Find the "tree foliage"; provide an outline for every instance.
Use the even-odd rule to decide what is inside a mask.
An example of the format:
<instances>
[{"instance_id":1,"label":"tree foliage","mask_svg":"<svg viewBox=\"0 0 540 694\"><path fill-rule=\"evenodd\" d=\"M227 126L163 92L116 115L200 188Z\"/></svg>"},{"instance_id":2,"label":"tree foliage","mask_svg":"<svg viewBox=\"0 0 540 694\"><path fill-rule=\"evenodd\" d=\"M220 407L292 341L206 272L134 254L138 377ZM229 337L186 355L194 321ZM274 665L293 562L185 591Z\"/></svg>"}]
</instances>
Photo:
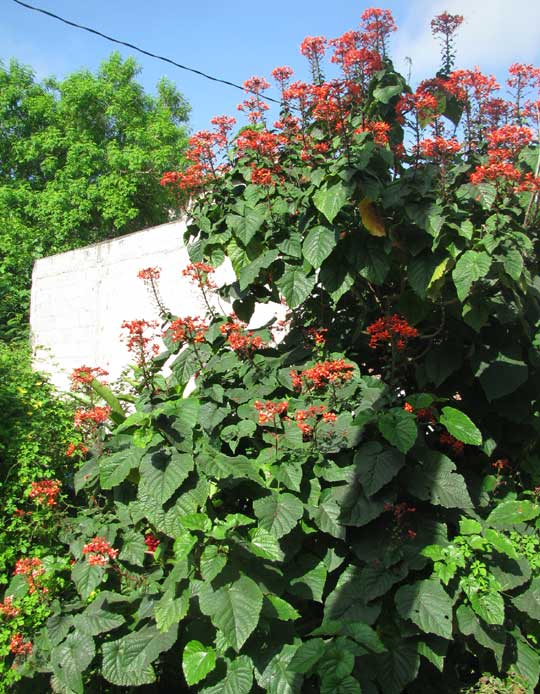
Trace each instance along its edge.
<instances>
[{"instance_id":1,"label":"tree foliage","mask_svg":"<svg viewBox=\"0 0 540 694\"><path fill-rule=\"evenodd\" d=\"M13 61L6 67L0 66L0 253L1 324L3 333L10 324L17 330L27 317L31 269L34 260L43 256L65 251L167 221L175 199L159 185L159 174L166 168L179 165L187 141L185 125L190 107L172 84L163 79L157 86L157 96L147 95L136 79L139 69L133 59L122 60L119 54L112 54L95 75L87 71L76 72L62 80L50 79L38 82L31 70Z\"/></svg>"}]
</instances>

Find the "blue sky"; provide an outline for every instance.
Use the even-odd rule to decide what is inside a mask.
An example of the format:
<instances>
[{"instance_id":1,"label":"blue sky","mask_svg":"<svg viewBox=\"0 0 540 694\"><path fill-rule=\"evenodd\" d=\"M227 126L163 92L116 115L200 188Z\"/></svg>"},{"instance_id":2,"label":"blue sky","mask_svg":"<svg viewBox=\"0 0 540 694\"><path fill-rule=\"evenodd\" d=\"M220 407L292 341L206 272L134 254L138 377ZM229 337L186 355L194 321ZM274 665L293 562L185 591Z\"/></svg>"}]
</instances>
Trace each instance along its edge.
<instances>
[{"instance_id":1,"label":"blue sky","mask_svg":"<svg viewBox=\"0 0 540 694\"><path fill-rule=\"evenodd\" d=\"M299 79L307 78L307 67L297 48L306 35L337 36L357 26L361 12L372 4L349 0L273 0L270 4L248 0L197 0L193 2L162 0L28 0L33 4L201 70L241 84L245 79L254 75L268 76L276 65L291 65ZM391 52L397 67L406 73L408 68L404 57L411 57L413 81L429 76L438 68L438 47L429 32L430 18L445 10L466 16L458 41L458 67L478 67L503 81L506 68L513 62L531 63L540 67L540 41L537 36L540 23L540 3L531 0L425 0L392 0L372 5L392 10L399 28L392 39ZM52 75L61 77L80 68L94 69L116 48L109 42L20 7L10 0L2 0L0 10L0 60L5 62L12 57L32 67L39 78ZM134 55L143 69L139 79L150 92L161 75L170 78L192 105L191 124L193 130L205 128L212 116L226 113L237 117L236 106L242 98L242 92L210 81L120 47L122 55Z\"/></svg>"}]
</instances>

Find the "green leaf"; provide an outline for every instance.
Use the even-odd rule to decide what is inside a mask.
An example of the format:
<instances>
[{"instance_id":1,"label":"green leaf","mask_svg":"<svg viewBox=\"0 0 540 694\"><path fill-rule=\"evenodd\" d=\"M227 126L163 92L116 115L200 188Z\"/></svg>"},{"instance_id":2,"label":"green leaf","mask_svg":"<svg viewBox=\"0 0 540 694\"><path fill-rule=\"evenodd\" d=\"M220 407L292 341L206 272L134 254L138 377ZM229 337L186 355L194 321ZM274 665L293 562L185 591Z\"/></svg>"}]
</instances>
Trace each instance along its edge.
<instances>
[{"instance_id":1,"label":"green leaf","mask_svg":"<svg viewBox=\"0 0 540 694\"><path fill-rule=\"evenodd\" d=\"M386 694L403 694L407 685L415 679L418 673L420 662L415 643L402 640L393 648L389 648L388 651L377 656L376 665L378 682L380 686L380 690Z\"/></svg>"},{"instance_id":2,"label":"green leaf","mask_svg":"<svg viewBox=\"0 0 540 694\"><path fill-rule=\"evenodd\" d=\"M317 602L321 602L325 587L328 573L324 562L314 555L308 554L303 554L294 566L289 581L289 590L292 594L308 600L313 600Z\"/></svg>"},{"instance_id":3,"label":"green leaf","mask_svg":"<svg viewBox=\"0 0 540 694\"><path fill-rule=\"evenodd\" d=\"M303 643L298 649L289 664L289 668L294 672L305 674L310 671L313 667L321 658L325 652L326 648L325 643L322 638L313 638Z\"/></svg>"},{"instance_id":4,"label":"green leaf","mask_svg":"<svg viewBox=\"0 0 540 694\"><path fill-rule=\"evenodd\" d=\"M514 501L504 501L497 506L490 514L487 519L487 523L495 528L506 529L508 525L513 525L532 520L540 515L540 506L528 500Z\"/></svg>"},{"instance_id":5,"label":"green leaf","mask_svg":"<svg viewBox=\"0 0 540 694\"><path fill-rule=\"evenodd\" d=\"M295 308L301 305L311 293L316 283L315 275L307 276L303 268L289 265L285 267L284 274L275 282L282 292L289 307L290 308Z\"/></svg>"},{"instance_id":6,"label":"green leaf","mask_svg":"<svg viewBox=\"0 0 540 694\"><path fill-rule=\"evenodd\" d=\"M231 228L235 236L246 247L261 227L265 219L265 215L257 209L246 207L244 211L243 215L229 214L226 219L228 228Z\"/></svg>"},{"instance_id":7,"label":"green leaf","mask_svg":"<svg viewBox=\"0 0 540 694\"><path fill-rule=\"evenodd\" d=\"M75 563L72 569L71 577L81 597L85 599L100 585L104 578L105 574L105 567L97 565L91 565L84 559Z\"/></svg>"},{"instance_id":8,"label":"green leaf","mask_svg":"<svg viewBox=\"0 0 540 694\"><path fill-rule=\"evenodd\" d=\"M490 625L480 621L471 608L467 605L461 604L456 611L457 622L460 632L467 636L473 636L480 645L493 651L498 667L501 668L506 642L506 629L502 627Z\"/></svg>"},{"instance_id":9,"label":"green leaf","mask_svg":"<svg viewBox=\"0 0 540 694\"><path fill-rule=\"evenodd\" d=\"M529 374L529 370L527 365L519 356L519 349L512 352L508 350L507 353L498 353L496 358L487 360L480 360L476 369L475 374L479 379L483 389L489 401L501 398L513 392L521 385L527 381Z\"/></svg>"},{"instance_id":10,"label":"green leaf","mask_svg":"<svg viewBox=\"0 0 540 694\"><path fill-rule=\"evenodd\" d=\"M160 633L155 626L146 626L139 630L131 633L118 640L102 643L102 674L108 682L122 687L139 686L153 683L155 679L154 671L150 664L157 659L161 653L170 649L176 641L178 628L175 626L165 633Z\"/></svg>"},{"instance_id":11,"label":"green leaf","mask_svg":"<svg viewBox=\"0 0 540 694\"><path fill-rule=\"evenodd\" d=\"M380 102L384 104L388 104L391 99L396 96L401 94L403 89L403 84L396 84L398 85L380 86L376 87L373 91L373 98Z\"/></svg>"},{"instance_id":12,"label":"green leaf","mask_svg":"<svg viewBox=\"0 0 540 694\"><path fill-rule=\"evenodd\" d=\"M462 254L458 260L452 274L458 297L462 302L466 299L474 282L485 277L490 269L491 263L491 258L486 252L478 252L470 250Z\"/></svg>"},{"instance_id":13,"label":"green leaf","mask_svg":"<svg viewBox=\"0 0 540 694\"><path fill-rule=\"evenodd\" d=\"M406 411L401 408L393 408L379 416L378 425L380 431L387 441L398 448L403 453L407 453L414 444L417 437L417 428L416 417L411 413Z\"/></svg>"},{"instance_id":14,"label":"green leaf","mask_svg":"<svg viewBox=\"0 0 540 694\"><path fill-rule=\"evenodd\" d=\"M134 447L130 447L101 458L99 464L100 484L103 489L109 490L123 482L129 474L131 470L139 466L144 451Z\"/></svg>"},{"instance_id":15,"label":"green leaf","mask_svg":"<svg viewBox=\"0 0 540 694\"><path fill-rule=\"evenodd\" d=\"M260 527L252 529L249 533L250 541L248 546L251 551L258 556L273 561L281 561L283 558L283 553L275 536L263 528Z\"/></svg>"},{"instance_id":16,"label":"green leaf","mask_svg":"<svg viewBox=\"0 0 540 694\"><path fill-rule=\"evenodd\" d=\"M324 495L318 506L311 516L319 529L328 534L336 538L341 539L345 539L345 527L341 525L339 520L341 512L341 508L336 500L332 498L325 498Z\"/></svg>"},{"instance_id":17,"label":"green leaf","mask_svg":"<svg viewBox=\"0 0 540 694\"><path fill-rule=\"evenodd\" d=\"M430 451L422 454L422 465L411 469L405 482L407 487L412 494L418 498L446 508L458 508L463 509L472 508L473 504L470 498L464 478L456 472L456 466L451 460L441 453Z\"/></svg>"},{"instance_id":18,"label":"green leaf","mask_svg":"<svg viewBox=\"0 0 540 694\"><path fill-rule=\"evenodd\" d=\"M470 596L471 605L476 614L488 624L493 625L503 625L505 616L504 601L502 595L495 591L486 593L475 593Z\"/></svg>"},{"instance_id":19,"label":"green leaf","mask_svg":"<svg viewBox=\"0 0 540 694\"><path fill-rule=\"evenodd\" d=\"M189 590L185 590L180 597L175 597L175 590L167 590L154 605L154 613L157 629L161 632L168 632L171 627L178 623L186 616L189 606Z\"/></svg>"},{"instance_id":20,"label":"green leaf","mask_svg":"<svg viewBox=\"0 0 540 694\"><path fill-rule=\"evenodd\" d=\"M298 647L297 645L290 645L286 644L270 661L263 672L258 683L266 694L300 694L302 682L302 677L300 673L293 672L290 668L290 663Z\"/></svg>"},{"instance_id":21,"label":"green leaf","mask_svg":"<svg viewBox=\"0 0 540 694\"><path fill-rule=\"evenodd\" d=\"M220 552L218 547L215 545L208 545L203 552L200 559L200 569L202 577L205 581L212 581L224 568L227 562L227 557L224 553Z\"/></svg>"},{"instance_id":22,"label":"green leaf","mask_svg":"<svg viewBox=\"0 0 540 694\"><path fill-rule=\"evenodd\" d=\"M320 267L322 263L330 254L335 247L337 242L337 235L335 231L323 226L316 226L309 232L304 240L302 249L303 255L310 264L316 269Z\"/></svg>"},{"instance_id":23,"label":"green leaf","mask_svg":"<svg viewBox=\"0 0 540 694\"><path fill-rule=\"evenodd\" d=\"M199 601L201 610L204 614L208 615L216 628L223 632L224 636L237 653L257 626L262 605L262 594L257 584L247 576L243 576L235 582L222 587L213 594L199 594Z\"/></svg>"},{"instance_id":24,"label":"green leaf","mask_svg":"<svg viewBox=\"0 0 540 694\"><path fill-rule=\"evenodd\" d=\"M459 533L462 535L471 535L478 534L482 532L482 528L481 524L477 521L473 519L469 518L462 518L459 522Z\"/></svg>"},{"instance_id":25,"label":"green leaf","mask_svg":"<svg viewBox=\"0 0 540 694\"><path fill-rule=\"evenodd\" d=\"M299 612L289 603L280 597L270 594L264 596L271 606L267 611L272 613L277 619L284 621L295 620L301 617L300 616Z\"/></svg>"},{"instance_id":26,"label":"green leaf","mask_svg":"<svg viewBox=\"0 0 540 694\"><path fill-rule=\"evenodd\" d=\"M238 657L228 665L226 677L223 683L223 688L219 694L248 694L252 691L253 677L253 666L250 659L246 654Z\"/></svg>"},{"instance_id":27,"label":"green leaf","mask_svg":"<svg viewBox=\"0 0 540 694\"><path fill-rule=\"evenodd\" d=\"M142 566L144 562L144 558L147 548L145 544L143 536L139 533L129 527L123 534L123 539L122 548L119 555L120 560L128 562L137 566Z\"/></svg>"},{"instance_id":28,"label":"green leaf","mask_svg":"<svg viewBox=\"0 0 540 694\"><path fill-rule=\"evenodd\" d=\"M537 577L532 580L528 589L523 593L513 599L513 603L520 611L525 613L535 621L540 621L540 578Z\"/></svg>"},{"instance_id":29,"label":"green leaf","mask_svg":"<svg viewBox=\"0 0 540 694\"><path fill-rule=\"evenodd\" d=\"M140 484L141 492L156 500L160 504L166 503L187 478L194 466L193 456L189 454L181 454L172 449L160 450L150 455L145 456L140 466L141 479Z\"/></svg>"},{"instance_id":30,"label":"green leaf","mask_svg":"<svg viewBox=\"0 0 540 694\"><path fill-rule=\"evenodd\" d=\"M276 260L280 252L274 249L261 254L250 264L242 268L238 276L240 290L243 291L256 280L261 270L267 268Z\"/></svg>"},{"instance_id":31,"label":"green leaf","mask_svg":"<svg viewBox=\"0 0 540 694\"><path fill-rule=\"evenodd\" d=\"M75 627L78 632L92 636L111 631L125 623L125 619L122 615L112 613L102 609L97 610L92 610L92 605L81 614L74 617L74 623Z\"/></svg>"},{"instance_id":32,"label":"green leaf","mask_svg":"<svg viewBox=\"0 0 540 694\"><path fill-rule=\"evenodd\" d=\"M452 639L452 600L438 581L434 580L423 580L411 585L402 586L395 595L395 604L400 615L405 619L409 619L423 631L437 635L448 640Z\"/></svg>"},{"instance_id":33,"label":"green leaf","mask_svg":"<svg viewBox=\"0 0 540 694\"><path fill-rule=\"evenodd\" d=\"M520 278L524 268L523 258L520 252L513 248L504 255L503 264L506 272L511 278L517 282Z\"/></svg>"},{"instance_id":34,"label":"green leaf","mask_svg":"<svg viewBox=\"0 0 540 694\"><path fill-rule=\"evenodd\" d=\"M356 467L356 474L359 481L360 481L367 496L372 496L395 477L405 463L405 457L395 449L383 446L380 442L369 442L360 446L354 457L354 463Z\"/></svg>"},{"instance_id":35,"label":"green leaf","mask_svg":"<svg viewBox=\"0 0 540 694\"><path fill-rule=\"evenodd\" d=\"M439 421L441 425L445 426L450 434L463 443L478 446L482 445L482 434L466 414L452 407L443 407L441 416Z\"/></svg>"},{"instance_id":36,"label":"green leaf","mask_svg":"<svg viewBox=\"0 0 540 694\"><path fill-rule=\"evenodd\" d=\"M210 672L214 670L216 663L216 654L214 649L203 645L200 641L192 640L187 643L184 649L182 663L182 667L186 681L189 686L196 684L206 677Z\"/></svg>"},{"instance_id":37,"label":"green leaf","mask_svg":"<svg viewBox=\"0 0 540 694\"><path fill-rule=\"evenodd\" d=\"M339 181L338 183L330 186L326 185L316 191L313 197L313 201L316 207L325 217L331 224L339 212L343 207L349 198L350 192L348 187Z\"/></svg>"},{"instance_id":38,"label":"green leaf","mask_svg":"<svg viewBox=\"0 0 540 694\"><path fill-rule=\"evenodd\" d=\"M253 504L253 509L261 527L271 533L278 539L287 534L294 528L302 517L304 512L304 507L301 501L296 497L288 493L281 494L277 492L272 492L269 496L256 500Z\"/></svg>"},{"instance_id":39,"label":"green leaf","mask_svg":"<svg viewBox=\"0 0 540 694\"><path fill-rule=\"evenodd\" d=\"M510 539L495 530L489 528L484 531L484 536L488 542L492 545L494 549L512 559L516 560L520 559L514 545Z\"/></svg>"},{"instance_id":40,"label":"green leaf","mask_svg":"<svg viewBox=\"0 0 540 694\"><path fill-rule=\"evenodd\" d=\"M424 657L436 667L441 672L444 670L444 662L448 647L448 641L436 636L428 636L426 635L422 641L418 642L418 646L417 649L419 654Z\"/></svg>"},{"instance_id":41,"label":"green leaf","mask_svg":"<svg viewBox=\"0 0 540 694\"><path fill-rule=\"evenodd\" d=\"M513 668L523 677L526 683L529 688L529 692L534 692L540 676L540 656L536 647L533 648L516 628L512 633L515 639L517 658Z\"/></svg>"},{"instance_id":42,"label":"green leaf","mask_svg":"<svg viewBox=\"0 0 540 694\"><path fill-rule=\"evenodd\" d=\"M91 663L95 654L95 649L94 640L87 634L74 632L68 636L61 644L54 648L51 654L51 663L55 674L72 692L76 692L81 694L84 690L81 675Z\"/></svg>"}]
</instances>

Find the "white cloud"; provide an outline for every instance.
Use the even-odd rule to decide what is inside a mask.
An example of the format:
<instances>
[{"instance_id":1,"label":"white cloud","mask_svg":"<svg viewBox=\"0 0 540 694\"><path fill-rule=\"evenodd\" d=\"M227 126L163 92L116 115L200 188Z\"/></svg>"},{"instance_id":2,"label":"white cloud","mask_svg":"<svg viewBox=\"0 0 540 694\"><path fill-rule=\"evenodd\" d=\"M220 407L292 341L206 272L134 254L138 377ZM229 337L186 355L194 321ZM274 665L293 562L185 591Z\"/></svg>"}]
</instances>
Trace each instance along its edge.
<instances>
[{"instance_id":1,"label":"white cloud","mask_svg":"<svg viewBox=\"0 0 540 694\"><path fill-rule=\"evenodd\" d=\"M538 66L540 62L540 43L538 29L540 25L540 3L529 0L510 2L503 0L417 0L408 3L406 12L402 18L393 48L397 67L406 74L408 67L405 60L406 56L412 58L412 78L414 82L433 74L439 68L439 43L431 36L430 19L446 10L452 14L462 14L465 19L457 34L456 41L457 54L456 67L471 68L477 65L484 71L504 77L508 66L515 62L532 63Z\"/></svg>"}]
</instances>

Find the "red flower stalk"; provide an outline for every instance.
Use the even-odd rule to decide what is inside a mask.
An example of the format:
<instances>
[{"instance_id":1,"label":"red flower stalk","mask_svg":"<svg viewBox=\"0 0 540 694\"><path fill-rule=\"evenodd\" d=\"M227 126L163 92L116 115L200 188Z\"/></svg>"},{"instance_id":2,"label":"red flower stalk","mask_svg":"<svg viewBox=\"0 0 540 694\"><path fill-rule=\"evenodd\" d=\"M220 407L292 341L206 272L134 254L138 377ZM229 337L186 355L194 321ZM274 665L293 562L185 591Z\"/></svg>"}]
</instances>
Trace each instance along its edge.
<instances>
[{"instance_id":1,"label":"red flower stalk","mask_svg":"<svg viewBox=\"0 0 540 694\"><path fill-rule=\"evenodd\" d=\"M61 490L61 484L59 480L44 480L32 482L30 491L29 492L29 497L36 500L37 503L42 504L46 504L51 507L57 504L56 498Z\"/></svg>"},{"instance_id":2,"label":"red flower stalk","mask_svg":"<svg viewBox=\"0 0 540 694\"><path fill-rule=\"evenodd\" d=\"M160 267L148 267L150 268L141 269L138 273L137 277L145 281L149 281L158 280L160 277Z\"/></svg>"},{"instance_id":3,"label":"red flower stalk","mask_svg":"<svg viewBox=\"0 0 540 694\"><path fill-rule=\"evenodd\" d=\"M321 60L323 57L326 49L327 39L322 36L313 37L307 36L302 42L300 46L300 52L309 60L313 82L316 84L321 84L324 78L321 66Z\"/></svg>"},{"instance_id":4,"label":"red flower stalk","mask_svg":"<svg viewBox=\"0 0 540 694\"><path fill-rule=\"evenodd\" d=\"M376 349L380 347L394 346L399 350L403 350L407 345L408 340L417 337L418 333L417 329L409 325L407 321L396 314L395 315L382 317L366 328L370 335L369 348Z\"/></svg>"},{"instance_id":5,"label":"red flower stalk","mask_svg":"<svg viewBox=\"0 0 540 694\"><path fill-rule=\"evenodd\" d=\"M251 164L251 181L253 184L266 186L268 187L274 184L274 174L273 170L266 168L258 168L255 164Z\"/></svg>"},{"instance_id":6,"label":"red flower stalk","mask_svg":"<svg viewBox=\"0 0 540 694\"><path fill-rule=\"evenodd\" d=\"M128 351L134 354L136 358L136 364L141 367L145 365L151 357L157 355L160 350L159 345L153 342L154 336L150 337L146 334L148 330L154 331L159 325L157 321L148 321L141 319L130 321L124 321L121 327L128 332L127 336L121 337L126 344Z\"/></svg>"},{"instance_id":7,"label":"red flower stalk","mask_svg":"<svg viewBox=\"0 0 540 694\"><path fill-rule=\"evenodd\" d=\"M263 122L264 118L264 112L268 110L269 106L265 103L261 97L262 92L269 88L270 84L262 77L252 77L243 83L244 90L254 95L247 98L240 104L237 107L239 111L246 112L248 120L253 124Z\"/></svg>"},{"instance_id":8,"label":"red flower stalk","mask_svg":"<svg viewBox=\"0 0 540 694\"><path fill-rule=\"evenodd\" d=\"M261 337L255 336L252 331L245 331L246 326L242 323L234 320L230 320L224 324L220 328L221 333L227 336L227 341L230 347L236 352L243 356L247 357L251 356L253 352L266 346Z\"/></svg>"},{"instance_id":9,"label":"red flower stalk","mask_svg":"<svg viewBox=\"0 0 540 694\"><path fill-rule=\"evenodd\" d=\"M111 412L111 408L108 406L97 406L87 410L78 410L75 412L74 423L75 427L79 428L88 423L95 425L100 425L107 421Z\"/></svg>"},{"instance_id":10,"label":"red flower stalk","mask_svg":"<svg viewBox=\"0 0 540 694\"><path fill-rule=\"evenodd\" d=\"M389 124L383 121L372 121L374 122L369 122L363 127L358 128L355 130L355 134L360 134L364 132L368 132L372 133L374 143L384 147L389 144L388 135L391 128Z\"/></svg>"},{"instance_id":11,"label":"red flower stalk","mask_svg":"<svg viewBox=\"0 0 540 694\"><path fill-rule=\"evenodd\" d=\"M342 359L319 362L312 367L299 372L292 369L290 373L292 384L295 389L300 390L305 386L309 389L313 388L317 389L325 387L330 384L337 384L349 381L352 377L353 365L347 363Z\"/></svg>"},{"instance_id":12,"label":"red flower stalk","mask_svg":"<svg viewBox=\"0 0 540 694\"><path fill-rule=\"evenodd\" d=\"M442 46L442 69L447 76L452 69L455 60L454 43L454 34L463 22L464 18L460 15L452 15L445 11L441 14L435 17L431 22L432 35L440 38Z\"/></svg>"},{"instance_id":13,"label":"red flower stalk","mask_svg":"<svg viewBox=\"0 0 540 694\"><path fill-rule=\"evenodd\" d=\"M208 276L215 272L215 268L207 264L200 262L190 263L182 272L182 275L189 278L193 282L201 289L215 289L217 284Z\"/></svg>"},{"instance_id":14,"label":"red flower stalk","mask_svg":"<svg viewBox=\"0 0 540 694\"><path fill-rule=\"evenodd\" d=\"M337 416L335 413L326 411L325 405L323 405L309 407L305 410L298 410L295 414L295 420L298 427L302 432L305 438L309 438L312 434L317 424L320 419L325 422L336 422ZM310 420L309 425L306 420Z\"/></svg>"},{"instance_id":15,"label":"red flower stalk","mask_svg":"<svg viewBox=\"0 0 540 694\"><path fill-rule=\"evenodd\" d=\"M82 390L86 390L93 380L108 375L108 372L98 367L91 367L83 365L74 369L70 377L72 391Z\"/></svg>"},{"instance_id":16,"label":"red flower stalk","mask_svg":"<svg viewBox=\"0 0 540 694\"><path fill-rule=\"evenodd\" d=\"M118 553L118 549L113 549L111 545L106 541L104 537L96 536L88 543L83 547L82 551L83 555L87 555L88 564L101 566L106 565L109 561L109 559L116 559Z\"/></svg>"},{"instance_id":17,"label":"red flower stalk","mask_svg":"<svg viewBox=\"0 0 540 694\"><path fill-rule=\"evenodd\" d=\"M326 341L326 335L329 329L323 328L315 328L311 327L313 328L308 328L306 332L308 336L316 345L321 346L325 345Z\"/></svg>"},{"instance_id":18,"label":"red flower stalk","mask_svg":"<svg viewBox=\"0 0 540 694\"><path fill-rule=\"evenodd\" d=\"M449 140L442 137L437 136L431 139L425 139L420 142L418 147L421 154L426 158L441 162L449 159L459 151L461 147L460 143L454 138Z\"/></svg>"},{"instance_id":19,"label":"red flower stalk","mask_svg":"<svg viewBox=\"0 0 540 694\"><path fill-rule=\"evenodd\" d=\"M266 424L270 422L275 425L277 421L277 418L280 418L286 414L288 407L288 402L284 401L279 403L275 403L271 401L262 402L260 401L256 401L254 406L259 414L258 419L258 424Z\"/></svg>"},{"instance_id":20,"label":"red flower stalk","mask_svg":"<svg viewBox=\"0 0 540 694\"><path fill-rule=\"evenodd\" d=\"M70 442L66 450L65 454L68 458L74 456L77 452L81 455L85 455L88 451L87 447L80 443L76 443Z\"/></svg>"},{"instance_id":21,"label":"red flower stalk","mask_svg":"<svg viewBox=\"0 0 540 694\"><path fill-rule=\"evenodd\" d=\"M177 319L172 322L168 330L165 334L170 334L173 342L189 343L191 344L204 342L206 333L208 326L205 321L197 317L193 317L189 317Z\"/></svg>"},{"instance_id":22,"label":"red flower stalk","mask_svg":"<svg viewBox=\"0 0 540 694\"><path fill-rule=\"evenodd\" d=\"M11 639L9 649L10 647L10 652L17 656L24 656L31 655L32 651L32 641L25 641L23 637L20 633L16 633Z\"/></svg>"},{"instance_id":23,"label":"red flower stalk","mask_svg":"<svg viewBox=\"0 0 540 694\"><path fill-rule=\"evenodd\" d=\"M361 40L365 47L375 51L385 58L387 54L387 43L389 35L397 30L397 27L390 11L376 8L369 8L362 13L361 18Z\"/></svg>"}]
</instances>

